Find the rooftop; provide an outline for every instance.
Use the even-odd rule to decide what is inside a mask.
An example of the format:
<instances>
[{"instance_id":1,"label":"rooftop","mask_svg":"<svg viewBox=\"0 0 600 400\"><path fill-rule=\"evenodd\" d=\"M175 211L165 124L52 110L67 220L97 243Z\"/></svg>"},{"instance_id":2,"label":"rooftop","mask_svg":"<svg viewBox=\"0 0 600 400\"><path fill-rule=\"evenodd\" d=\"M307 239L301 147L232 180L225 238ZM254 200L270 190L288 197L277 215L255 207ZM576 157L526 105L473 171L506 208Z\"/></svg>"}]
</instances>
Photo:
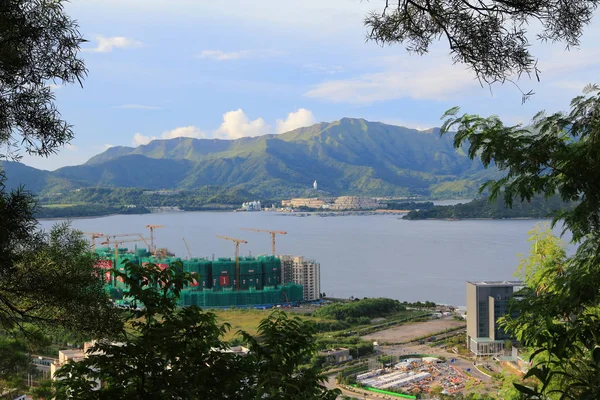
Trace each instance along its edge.
<instances>
[{"instance_id":1,"label":"rooftop","mask_svg":"<svg viewBox=\"0 0 600 400\"><path fill-rule=\"evenodd\" d=\"M476 286L521 286L523 285L523 281L468 281L466 282Z\"/></svg>"}]
</instances>

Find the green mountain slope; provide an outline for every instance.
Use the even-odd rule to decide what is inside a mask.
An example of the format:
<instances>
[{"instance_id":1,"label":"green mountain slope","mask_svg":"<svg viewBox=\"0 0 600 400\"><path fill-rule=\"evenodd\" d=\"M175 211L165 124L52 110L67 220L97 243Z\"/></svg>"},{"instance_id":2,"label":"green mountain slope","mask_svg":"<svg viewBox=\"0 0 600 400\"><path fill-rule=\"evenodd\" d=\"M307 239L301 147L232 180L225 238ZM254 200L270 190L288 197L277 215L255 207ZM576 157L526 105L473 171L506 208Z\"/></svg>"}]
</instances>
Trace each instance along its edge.
<instances>
[{"instance_id":1,"label":"green mountain slope","mask_svg":"<svg viewBox=\"0 0 600 400\"><path fill-rule=\"evenodd\" d=\"M192 189L208 185L216 185L227 188L235 188L266 196L275 197L304 194L311 187L314 180L318 181L320 191L335 195L349 194L368 195L417 195L445 197L476 191L477 183L490 172L484 172L480 162L469 160L462 149L453 149L451 134L440 137L438 129L421 131L358 119L345 118L331 123L322 123L281 134L231 140L178 138L169 140L156 140L139 147L112 147L82 165L62 168L52 172L40 171L37 175L31 171L14 172L15 180L28 184L33 181L36 192L58 190L59 186L46 184L48 179L54 179L69 187L84 186L133 187L153 189Z\"/></svg>"}]
</instances>

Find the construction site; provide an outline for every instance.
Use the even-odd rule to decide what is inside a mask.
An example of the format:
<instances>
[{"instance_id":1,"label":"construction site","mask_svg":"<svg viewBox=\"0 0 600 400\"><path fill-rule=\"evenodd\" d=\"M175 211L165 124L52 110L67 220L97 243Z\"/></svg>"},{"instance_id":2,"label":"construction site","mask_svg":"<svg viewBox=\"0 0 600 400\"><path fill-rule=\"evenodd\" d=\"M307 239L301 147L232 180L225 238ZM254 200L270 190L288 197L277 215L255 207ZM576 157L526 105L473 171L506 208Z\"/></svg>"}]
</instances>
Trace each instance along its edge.
<instances>
[{"instance_id":1,"label":"construction site","mask_svg":"<svg viewBox=\"0 0 600 400\"><path fill-rule=\"evenodd\" d=\"M262 308L270 308L277 305L293 306L305 300L303 285L285 280L286 273L282 271L281 259L275 256L275 235L287 232L256 229L244 229L250 231L270 233L272 242L272 254L255 257L239 257L240 244L248 244L246 240L217 235L221 239L230 241L234 244L235 256L215 259L193 258L186 240L182 238L190 257L184 259L177 257L166 249L155 245L155 230L164 227L161 225L147 225L150 235L149 239L138 233L114 234L84 233L92 238L92 250L99 257L98 266L106 271L104 275L109 293L117 305L128 305L128 299L124 297L125 285L120 278L114 276L113 269L124 271L123 262L127 260L140 265L154 264L163 270L176 263L181 263L185 272L195 273L197 278L184 288L179 299L179 306L199 306L205 308L249 307ZM125 244L135 244L134 248L124 247ZM100 239L99 245L104 247L96 247L96 239ZM136 245L143 243L145 247Z\"/></svg>"},{"instance_id":2,"label":"construction site","mask_svg":"<svg viewBox=\"0 0 600 400\"><path fill-rule=\"evenodd\" d=\"M444 394L455 394L464 390L468 377L459 369L435 357L404 358L392 367L372 370L356 376L356 382L365 386L381 390L385 390L394 388L408 394L428 393L433 386L441 386Z\"/></svg>"}]
</instances>

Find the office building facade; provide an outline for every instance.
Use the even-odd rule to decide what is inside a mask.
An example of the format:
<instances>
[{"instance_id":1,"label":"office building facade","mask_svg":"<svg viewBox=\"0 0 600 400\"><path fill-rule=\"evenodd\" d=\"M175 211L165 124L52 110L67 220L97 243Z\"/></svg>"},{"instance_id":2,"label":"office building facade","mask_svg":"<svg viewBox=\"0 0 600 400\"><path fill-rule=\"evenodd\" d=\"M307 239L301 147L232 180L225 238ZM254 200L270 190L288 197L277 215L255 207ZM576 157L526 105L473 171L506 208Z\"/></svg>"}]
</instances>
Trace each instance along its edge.
<instances>
[{"instance_id":1,"label":"office building facade","mask_svg":"<svg viewBox=\"0 0 600 400\"><path fill-rule=\"evenodd\" d=\"M475 282L467 282L466 288L467 318L467 345L474 354L484 356L491 356L502 353L506 339L514 339L499 326L497 322L499 318L510 313L510 304L516 293L524 284L520 281L479 281Z\"/></svg>"}]
</instances>

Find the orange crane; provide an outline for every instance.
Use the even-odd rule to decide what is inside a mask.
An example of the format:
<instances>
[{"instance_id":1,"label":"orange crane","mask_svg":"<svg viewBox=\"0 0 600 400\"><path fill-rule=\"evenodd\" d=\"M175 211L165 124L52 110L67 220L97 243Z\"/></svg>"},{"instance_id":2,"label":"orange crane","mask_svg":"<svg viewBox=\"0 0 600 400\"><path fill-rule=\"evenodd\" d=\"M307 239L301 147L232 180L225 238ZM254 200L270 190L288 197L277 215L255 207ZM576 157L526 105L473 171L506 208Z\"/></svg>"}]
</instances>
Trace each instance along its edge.
<instances>
[{"instance_id":1,"label":"orange crane","mask_svg":"<svg viewBox=\"0 0 600 400\"><path fill-rule=\"evenodd\" d=\"M236 276L236 290L239 290L240 275L239 266L239 247L240 243L247 244L248 242L244 240L240 239L237 239L224 236L217 235L217 237L223 239L227 240L232 241L235 243L235 254Z\"/></svg>"},{"instance_id":2,"label":"orange crane","mask_svg":"<svg viewBox=\"0 0 600 400\"><path fill-rule=\"evenodd\" d=\"M154 243L154 230L159 228L163 228L163 225L154 225L150 224L145 227L149 229L150 229L150 238L151 248L150 250L153 254L156 250Z\"/></svg>"},{"instance_id":3,"label":"orange crane","mask_svg":"<svg viewBox=\"0 0 600 400\"><path fill-rule=\"evenodd\" d=\"M265 232L270 234L271 235L272 243L272 254L274 257L276 253L275 248L276 239L275 238L277 234L281 234L283 235L287 234L287 232L281 231L268 230L262 229L246 228L242 228L242 230L252 231L257 232Z\"/></svg>"},{"instance_id":4,"label":"orange crane","mask_svg":"<svg viewBox=\"0 0 600 400\"><path fill-rule=\"evenodd\" d=\"M188 253L189 257L192 258L192 255L190 249L186 240L183 236L182 239L184 243Z\"/></svg>"},{"instance_id":5,"label":"orange crane","mask_svg":"<svg viewBox=\"0 0 600 400\"><path fill-rule=\"evenodd\" d=\"M104 237L105 235L101 233L96 233L82 232L86 235L91 236L92 244L92 251L94 251L96 245L95 240L99 238Z\"/></svg>"},{"instance_id":6,"label":"orange crane","mask_svg":"<svg viewBox=\"0 0 600 400\"><path fill-rule=\"evenodd\" d=\"M136 242L142 241L146 242L147 238L143 238L140 234L140 238L135 239L113 240L112 243L114 245L115 249L115 267L119 265L119 248L123 243ZM99 244L106 245L110 245L111 243L109 236L108 238L107 236L107 240Z\"/></svg>"},{"instance_id":7,"label":"orange crane","mask_svg":"<svg viewBox=\"0 0 600 400\"><path fill-rule=\"evenodd\" d=\"M101 235L105 237L106 237L107 241L102 244L110 244L111 240L113 241L116 240L122 240L117 238L128 237L137 237L140 239L134 241L140 241L140 240L144 242L150 252L150 244L148 243L148 239L144 238L141 233L128 233L126 234L121 234Z\"/></svg>"}]
</instances>

